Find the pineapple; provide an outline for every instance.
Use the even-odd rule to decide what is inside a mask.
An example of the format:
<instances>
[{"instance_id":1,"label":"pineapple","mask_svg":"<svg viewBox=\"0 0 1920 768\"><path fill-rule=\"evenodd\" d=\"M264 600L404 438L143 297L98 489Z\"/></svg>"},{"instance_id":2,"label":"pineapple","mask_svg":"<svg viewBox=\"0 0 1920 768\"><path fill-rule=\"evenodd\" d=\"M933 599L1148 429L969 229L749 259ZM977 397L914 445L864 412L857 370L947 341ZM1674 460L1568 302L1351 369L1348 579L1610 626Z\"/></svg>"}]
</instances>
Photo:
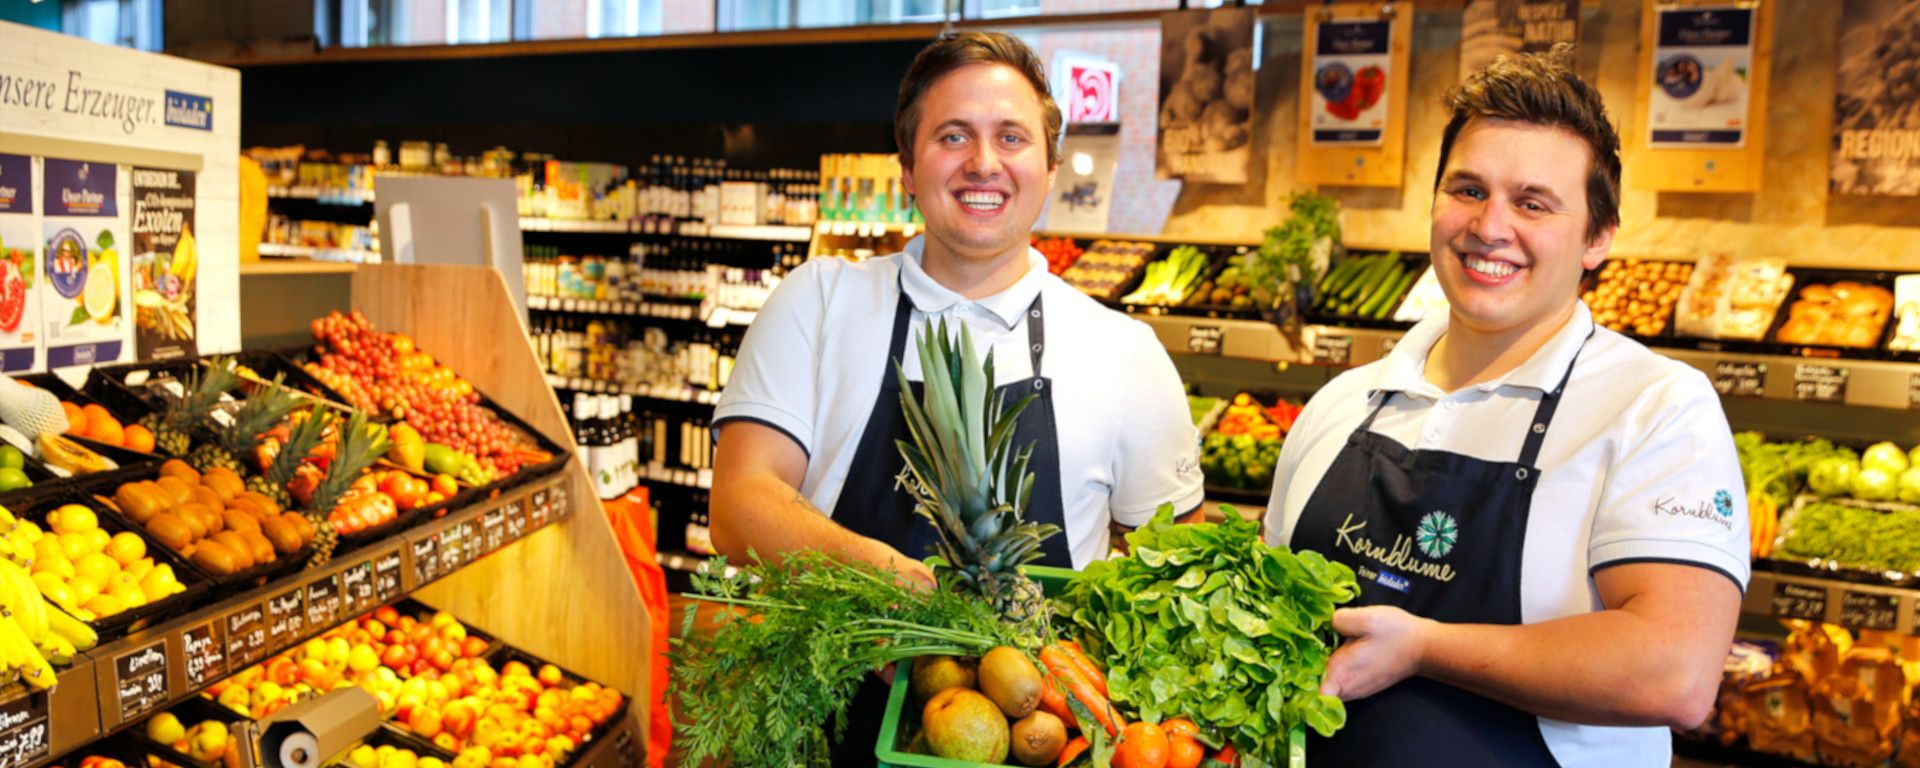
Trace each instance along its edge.
<instances>
[{"instance_id":1,"label":"pineapple","mask_svg":"<svg viewBox=\"0 0 1920 768\"><path fill-rule=\"evenodd\" d=\"M367 423L365 413L356 411L340 429L334 456L325 477L316 486L308 504L307 515L317 530L315 554L310 560L311 565L324 564L330 558L338 539L338 533L328 517L364 470L385 454L390 446L384 428ZM296 428L295 435L282 450L283 456L293 447L300 428ZM323 421L312 417L308 422Z\"/></svg>"},{"instance_id":2,"label":"pineapple","mask_svg":"<svg viewBox=\"0 0 1920 768\"><path fill-rule=\"evenodd\" d=\"M230 425L214 429L222 447L228 455L236 458L253 456L263 434L276 427L303 404L303 398L283 386L284 376L276 376L272 382L249 398L234 414Z\"/></svg>"},{"instance_id":3,"label":"pineapple","mask_svg":"<svg viewBox=\"0 0 1920 768\"><path fill-rule=\"evenodd\" d=\"M309 512L307 516L314 526L316 531L313 554L309 558L308 567L315 567L327 564L338 543L338 534L333 524L319 515Z\"/></svg>"},{"instance_id":4,"label":"pineapple","mask_svg":"<svg viewBox=\"0 0 1920 768\"><path fill-rule=\"evenodd\" d=\"M1060 532L1059 526L1026 522L1023 516L1033 488L1033 477L1027 470L1032 446L1014 447L1012 443L1015 419L1035 398L1030 395L1008 407L993 388L994 368L991 351L979 367L969 332L960 326L957 349L943 321L926 326L917 344L925 380L924 403L915 402L903 369L895 362L903 407L913 441L897 442L906 463L901 482L915 501L915 513L932 522L939 536L933 568L940 583L984 597L1036 644L1046 636L1049 612L1041 589L1018 568L1041 557L1041 541Z\"/></svg>"},{"instance_id":5,"label":"pineapple","mask_svg":"<svg viewBox=\"0 0 1920 768\"><path fill-rule=\"evenodd\" d=\"M202 419L206 419L223 395L237 385L239 379L229 358L216 358L204 370L196 367L189 377L185 393L178 397L168 396L162 410L141 419L139 423L154 433L156 446L165 454L184 458L189 453L190 439L187 432L190 426Z\"/></svg>"},{"instance_id":6,"label":"pineapple","mask_svg":"<svg viewBox=\"0 0 1920 768\"><path fill-rule=\"evenodd\" d=\"M248 488L265 494L285 508L291 508L292 501L287 484L293 479L295 470L315 447L322 442L333 420L325 409L316 408L304 418L294 420L286 441L278 448L271 462L264 470L262 476L250 478L247 483Z\"/></svg>"}]
</instances>

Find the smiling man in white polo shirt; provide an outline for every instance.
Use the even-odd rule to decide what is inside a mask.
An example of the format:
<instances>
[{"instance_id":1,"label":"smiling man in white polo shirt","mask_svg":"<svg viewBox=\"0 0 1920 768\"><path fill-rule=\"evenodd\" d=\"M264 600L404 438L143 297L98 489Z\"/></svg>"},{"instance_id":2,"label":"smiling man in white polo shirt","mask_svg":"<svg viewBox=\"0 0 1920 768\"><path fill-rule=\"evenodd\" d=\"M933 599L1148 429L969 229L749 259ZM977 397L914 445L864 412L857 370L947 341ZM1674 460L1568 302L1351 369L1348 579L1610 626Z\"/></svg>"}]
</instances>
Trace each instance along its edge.
<instances>
[{"instance_id":1,"label":"smiling man in white polo shirt","mask_svg":"<svg viewBox=\"0 0 1920 768\"><path fill-rule=\"evenodd\" d=\"M1349 723L1332 738L1308 746L1316 761L1348 766L1668 766L1670 726L1691 727L1709 713L1748 574L1745 489L1719 398L1701 373L1596 325L1577 295L1581 274L1602 264L1618 223L1619 143L1598 94L1563 64L1561 55L1504 58L1450 92L1430 229L1433 263L1452 309L1417 325L1384 360L1341 374L1313 397L1284 444L1267 517L1267 540L1322 552L1353 567L1361 585L1360 606L1337 611L1332 624L1347 639L1330 660L1322 691L1348 700Z\"/></svg>"},{"instance_id":2,"label":"smiling man in white polo shirt","mask_svg":"<svg viewBox=\"0 0 1920 768\"><path fill-rule=\"evenodd\" d=\"M1037 56L1017 39L998 33L968 33L934 42L915 59L902 84L895 125L905 188L914 196L928 228L901 253L854 264L835 259L812 260L788 276L766 302L747 335L714 419L719 429L710 517L715 546L732 558L812 548L891 568L906 578L932 583L923 563L935 534L894 480L905 467L895 441L908 439L893 362L915 383L922 379L917 355L905 354L927 319L939 317L968 328L979 349L994 351L996 385L1010 403L1027 394L1038 395L1016 424L1015 445L1031 445L1035 484L1026 517L1064 529L1043 543L1043 564L1079 568L1107 553L1111 525L1138 526L1163 502L1189 512L1203 500L1197 437L1176 370L1149 327L1101 306L1049 273L1045 259L1027 245L1054 178L1061 121ZM873 739L854 728L833 764L872 763ZM858 710L885 690L872 686L852 704ZM878 725L871 713L850 723Z\"/></svg>"}]
</instances>

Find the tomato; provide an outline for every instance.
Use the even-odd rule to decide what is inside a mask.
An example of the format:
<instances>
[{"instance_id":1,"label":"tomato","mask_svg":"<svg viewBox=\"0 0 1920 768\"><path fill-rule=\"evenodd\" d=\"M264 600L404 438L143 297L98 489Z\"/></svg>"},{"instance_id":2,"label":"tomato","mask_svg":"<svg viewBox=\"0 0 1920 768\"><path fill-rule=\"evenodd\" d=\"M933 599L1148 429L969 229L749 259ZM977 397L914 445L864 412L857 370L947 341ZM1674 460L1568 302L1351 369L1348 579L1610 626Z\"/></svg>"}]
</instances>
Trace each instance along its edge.
<instances>
[{"instance_id":1,"label":"tomato","mask_svg":"<svg viewBox=\"0 0 1920 768\"><path fill-rule=\"evenodd\" d=\"M1167 768L1168 763L1169 743L1166 733L1158 725L1144 722L1133 722L1122 731L1113 756L1112 768Z\"/></svg>"}]
</instances>

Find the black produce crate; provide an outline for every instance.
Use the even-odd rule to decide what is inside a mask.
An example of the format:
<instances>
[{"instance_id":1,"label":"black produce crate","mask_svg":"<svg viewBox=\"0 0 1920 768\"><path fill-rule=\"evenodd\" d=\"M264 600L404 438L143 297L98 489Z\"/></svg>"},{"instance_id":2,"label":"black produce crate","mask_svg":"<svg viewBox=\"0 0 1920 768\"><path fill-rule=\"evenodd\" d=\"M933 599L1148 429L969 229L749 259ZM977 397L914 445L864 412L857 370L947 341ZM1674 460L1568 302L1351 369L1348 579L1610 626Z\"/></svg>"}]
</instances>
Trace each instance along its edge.
<instances>
[{"instance_id":1,"label":"black produce crate","mask_svg":"<svg viewBox=\"0 0 1920 768\"><path fill-rule=\"evenodd\" d=\"M101 528L111 533L132 531L146 543L148 556L157 564L170 564L177 580L185 587L182 592L86 623L96 631L104 642L138 631L156 620L178 615L210 589L211 583L206 574L108 506L72 485L49 486L45 493L18 507L9 507L16 517L34 522L49 535L55 535L47 521L48 514L56 508L69 503L85 506L94 511Z\"/></svg>"},{"instance_id":2,"label":"black produce crate","mask_svg":"<svg viewBox=\"0 0 1920 768\"><path fill-rule=\"evenodd\" d=\"M123 527L140 530L142 536L148 540L150 549L156 548L162 550L183 562L205 581L221 587L240 584L260 584L302 569L313 552L315 546L311 540L294 553L276 556L276 560L264 563L257 563L251 567L223 577L196 567L185 557L147 534L141 525L126 515L112 500L121 485L132 482L157 479L160 475L160 465L154 464L142 468L137 472L127 476L93 479L89 476L76 479L73 484L78 496L101 512L102 517L110 516Z\"/></svg>"},{"instance_id":3,"label":"black produce crate","mask_svg":"<svg viewBox=\"0 0 1920 768\"><path fill-rule=\"evenodd\" d=\"M342 394L322 382L306 370L302 364L311 359L311 347L297 346L241 353L237 358L239 363L255 371L265 380L271 381L276 374L284 374L284 386L328 401L337 406L350 408L354 405Z\"/></svg>"},{"instance_id":4,"label":"black produce crate","mask_svg":"<svg viewBox=\"0 0 1920 768\"><path fill-rule=\"evenodd\" d=\"M587 745L603 740L626 718L633 699L633 692L619 691L622 701L606 721L595 726L585 740L575 745L575 750L563 765L570 765L587 752ZM501 669L509 662L518 661L526 665L536 674L541 667L551 663L521 649L503 645L487 657L497 671ZM553 664L561 672L565 688L570 689L590 680L557 664Z\"/></svg>"},{"instance_id":5,"label":"black produce crate","mask_svg":"<svg viewBox=\"0 0 1920 768\"><path fill-rule=\"evenodd\" d=\"M1778 335L1790 319L1792 306L1801 299L1803 291L1812 285L1831 285L1836 282L1848 281L1877 287L1892 293L1893 281L1898 273L1789 268L1788 273L1794 276L1793 287L1775 312L1773 323L1763 338L1774 353L1798 357L1817 358L1886 359L1892 354L1884 348L1897 323L1896 308L1889 301L1889 310L1877 335L1865 347L1790 343L1778 340Z\"/></svg>"},{"instance_id":6,"label":"black produce crate","mask_svg":"<svg viewBox=\"0 0 1920 768\"><path fill-rule=\"evenodd\" d=\"M1302 315L1310 322L1346 327L1386 329L1403 329L1411 327L1411 323L1392 320L1400 305L1418 283L1420 277L1430 266L1428 254L1415 252L1402 252L1400 259L1402 268L1413 272L1413 279L1387 307L1381 318L1365 318L1322 311L1320 307L1322 297L1314 290L1314 305ZM1385 255L1379 252L1359 252L1349 251L1342 261ZM1337 265L1329 264L1329 273Z\"/></svg>"},{"instance_id":7,"label":"black produce crate","mask_svg":"<svg viewBox=\"0 0 1920 768\"><path fill-rule=\"evenodd\" d=\"M226 724L231 733L237 730L239 724L248 721L246 717L203 697L191 697L160 711L171 712L187 730L207 721L218 721ZM125 732L126 736L142 748L161 760L185 768L222 768L219 760L209 762L196 760L168 744L164 744L147 737L147 725L145 721ZM157 712L147 720L161 713Z\"/></svg>"}]
</instances>

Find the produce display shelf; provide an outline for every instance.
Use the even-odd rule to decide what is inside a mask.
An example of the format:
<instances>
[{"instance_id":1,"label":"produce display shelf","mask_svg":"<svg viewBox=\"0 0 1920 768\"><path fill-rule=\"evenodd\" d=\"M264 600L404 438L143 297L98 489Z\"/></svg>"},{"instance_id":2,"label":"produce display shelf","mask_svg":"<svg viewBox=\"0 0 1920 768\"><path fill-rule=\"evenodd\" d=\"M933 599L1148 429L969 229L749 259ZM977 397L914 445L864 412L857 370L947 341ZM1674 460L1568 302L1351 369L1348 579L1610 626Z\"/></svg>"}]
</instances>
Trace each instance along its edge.
<instances>
[{"instance_id":1,"label":"produce display shelf","mask_svg":"<svg viewBox=\"0 0 1920 768\"><path fill-rule=\"evenodd\" d=\"M359 263L375 262L379 260L379 255L376 251L357 249L324 247L274 243L259 243L258 252L261 256L272 258L296 258L330 262Z\"/></svg>"},{"instance_id":2,"label":"produce display shelf","mask_svg":"<svg viewBox=\"0 0 1920 768\"><path fill-rule=\"evenodd\" d=\"M268 187L268 199L313 200L331 204L350 206L371 205L376 197L371 190L352 190L337 188L306 186L294 186L282 187Z\"/></svg>"},{"instance_id":3,"label":"produce display shelf","mask_svg":"<svg viewBox=\"0 0 1920 768\"><path fill-rule=\"evenodd\" d=\"M1723 397L1830 404L1903 410L1920 409L1920 362L1798 356L1728 349L1722 344L1702 339L1698 348L1651 346L1654 352L1687 364L1707 374ZM1399 330L1303 324L1296 339L1288 337L1278 326L1259 320L1209 319L1172 315L1135 314L1149 325L1170 353L1215 356L1294 364L1351 367L1377 361L1393 348L1404 332Z\"/></svg>"},{"instance_id":4,"label":"produce display shelf","mask_svg":"<svg viewBox=\"0 0 1920 768\"><path fill-rule=\"evenodd\" d=\"M769 225L740 225L679 223L669 231L654 231L642 221L564 219L524 216L519 218L520 229L525 232L632 234L780 242L804 242L808 240L812 230L805 226Z\"/></svg>"},{"instance_id":5,"label":"produce display shelf","mask_svg":"<svg viewBox=\"0 0 1920 768\"><path fill-rule=\"evenodd\" d=\"M1813 575L1813 569L1773 560L1760 560L1754 562L1754 570L1742 603L1742 612L1754 616L1824 621L1853 629L1889 630L1904 633L1920 632L1920 582L1901 583L1888 580L1876 583L1855 574L1850 577Z\"/></svg>"},{"instance_id":6,"label":"produce display shelf","mask_svg":"<svg viewBox=\"0 0 1920 768\"><path fill-rule=\"evenodd\" d=\"M301 570L186 613L163 619L124 637L115 638L75 657L74 663L59 673L57 685L49 692L31 691L17 684L0 691L0 752L12 740L14 752L5 760L16 768L34 766L98 739L194 695L208 685L359 614L394 601L577 511L567 488L567 473L557 471L361 548L323 566ZM628 734L626 753L636 750ZM616 760L581 765L617 765Z\"/></svg>"},{"instance_id":7,"label":"produce display shelf","mask_svg":"<svg viewBox=\"0 0 1920 768\"><path fill-rule=\"evenodd\" d=\"M239 270L241 277L260 276L295 276L329 274L350 274L359 268L360 264L352 262L326 261L307 258L272 258L241 264Z\"/></svg>"}]
</instances>

